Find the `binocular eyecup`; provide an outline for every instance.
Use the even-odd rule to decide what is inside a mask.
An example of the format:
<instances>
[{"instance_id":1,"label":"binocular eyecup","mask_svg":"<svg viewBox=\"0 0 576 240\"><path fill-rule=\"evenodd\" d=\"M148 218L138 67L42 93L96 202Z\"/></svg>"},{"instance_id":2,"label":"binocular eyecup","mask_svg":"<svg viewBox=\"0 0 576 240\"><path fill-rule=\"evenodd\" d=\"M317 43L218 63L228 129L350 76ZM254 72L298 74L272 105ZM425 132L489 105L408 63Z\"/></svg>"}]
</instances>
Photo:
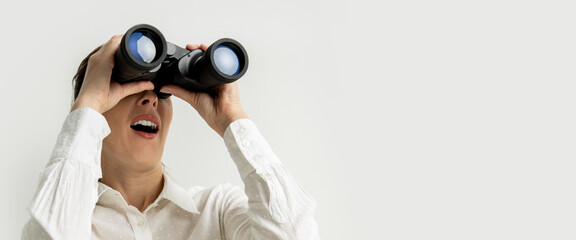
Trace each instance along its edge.
<instances>
[{"instance_id":1,"label":"binocular eyecup","mask_svg":"<svg viewBox=\"0 0 576 240\"><path fill-rule=\"evenodd\" d=\"M120 83L139 81L152 81L155 86L155 92L162 99L171 95L159 92L160 88L165 85L172 84L177 85L191 91L209 92L214 88L223 84L234 82L244 75L248 66L248 58L246 50L239 42L229 38L222 38L211 44L205 52L200 49L196 49L191 51L166 41L161 32L153 26L145 24L139 24L129 29L125 34L115 55L115 64L112 75L112 79Z\"/></svg>"}]
</instances>

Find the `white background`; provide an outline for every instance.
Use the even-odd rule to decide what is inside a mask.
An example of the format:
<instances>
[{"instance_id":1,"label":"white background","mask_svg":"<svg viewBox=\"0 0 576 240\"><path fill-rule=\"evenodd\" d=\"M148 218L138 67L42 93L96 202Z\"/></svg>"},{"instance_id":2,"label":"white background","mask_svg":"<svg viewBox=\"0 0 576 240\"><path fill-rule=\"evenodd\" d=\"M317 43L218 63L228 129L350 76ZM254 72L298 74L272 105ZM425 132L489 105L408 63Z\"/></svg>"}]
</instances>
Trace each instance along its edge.
<instances>
[{"instance_id":1,"label":"white background","mask_svg":"<svg viewBox=\"0 0 576 240\"><path fill-rule=\"evenodd\" d=\"M149 23L160 29L168 40L180 46L190 43L211 43L222 37L234 38L246 46L250 59L249 71L240 81L243 105L287 167L300 183L318 202L317 219L323 239L576 239L576 152L576 73L576 9L572 1L532 1L492 0L480 1L418 0L396 1L280 1L276 0L220 1L37 1L3 1L0 5L0 36L1 162L0 233L3 239L17 239L28 216L26 208L35 190L39 174L48 158L71 102L71 80L80 61L95 47L138 23ZM164 158L169 172L185 187L223 183L242 184L221 140L183 101L174 100L174 119Z\"/></svg>"}]
</instances>

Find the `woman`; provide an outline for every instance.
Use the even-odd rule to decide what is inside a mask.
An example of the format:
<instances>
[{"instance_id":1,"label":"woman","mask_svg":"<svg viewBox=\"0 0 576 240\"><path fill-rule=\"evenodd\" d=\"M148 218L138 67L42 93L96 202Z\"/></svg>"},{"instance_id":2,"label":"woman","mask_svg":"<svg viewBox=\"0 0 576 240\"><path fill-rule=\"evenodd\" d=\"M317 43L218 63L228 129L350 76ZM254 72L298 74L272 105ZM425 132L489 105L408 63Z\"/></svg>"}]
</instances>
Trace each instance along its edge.
<instances>
[{"instance_id":1,"label":"woman","mask_svg":"<svg viewBox=\"0 0 576 240\"><path fill-rule=\"evenodd\" d=\"M315 203L296 183L283 167L255 126L241 107L237 83L232 83L221 86L216 94L194 93L173 85L163 87L160 92L169 93L184 100L194 107L211 128L222 136L245 184L245 192L228 184L209 188L196 187L185 191L164 173L161 159L172 117L171 98L159 99L153 91L154 87L151 82L141 81L121 85L110 79L113 67L114 54L119 46L122 36L114 36L105 44L90 55L81 65L76 76L75 101L61 131L49 162L42 174L40 184L30 207L31 218L23 230L23 239L319 239L316 222L313 218ZM188 44L187 50L199 48L206 51L207 47Z\"/></svg>"}]
</instances>

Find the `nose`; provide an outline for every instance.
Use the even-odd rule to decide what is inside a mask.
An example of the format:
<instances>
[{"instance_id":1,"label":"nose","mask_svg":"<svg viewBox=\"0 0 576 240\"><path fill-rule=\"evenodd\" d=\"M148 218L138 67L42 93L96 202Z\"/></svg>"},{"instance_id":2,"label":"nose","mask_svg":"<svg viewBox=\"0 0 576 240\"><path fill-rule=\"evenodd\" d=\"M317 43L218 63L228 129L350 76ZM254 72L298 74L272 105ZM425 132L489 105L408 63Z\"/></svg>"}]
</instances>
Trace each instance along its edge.
<instances>
[{"instance_id":1,"label":"nose","mask_svg":"<svg viewBox=\"0 0 576 240\"><path fill-rule=\"evenodd\" d=\"M154 91L150 90L149 90L142 92L142 96L139 101L139 104L145 106L149 104L153 107L156 108L158 104L158 98Z\"/></svg>"}]
</instances>

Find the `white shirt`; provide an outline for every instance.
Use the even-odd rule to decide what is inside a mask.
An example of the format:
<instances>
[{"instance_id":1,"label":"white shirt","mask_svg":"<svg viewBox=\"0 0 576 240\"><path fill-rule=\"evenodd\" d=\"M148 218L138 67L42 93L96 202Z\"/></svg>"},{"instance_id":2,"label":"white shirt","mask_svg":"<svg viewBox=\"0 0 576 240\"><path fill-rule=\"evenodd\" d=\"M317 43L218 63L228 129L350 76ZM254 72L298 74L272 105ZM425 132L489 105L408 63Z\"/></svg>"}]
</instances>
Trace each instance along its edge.
<instances>
[{"instance_id":1,"label":"white shirt","mask_svg":"<svg viewBox=\"0 0 576 240\"><path fill-rule=\"evenodd\" d=\"M31 219L23 228L22 239L320 239L314 217L315 201L305 193L288 173L252 121L247 119L238 120L229 125L224 135L224 141L245 185L245 191L227 184L208 188L196 187L186 190L177 185L168 175L164 174L164 187L158 198L142 212L126 203L120 193L98 181L102 176L100 164L102 141L111 131L103 115L89 108L81 108L71 112L66 119L47 166L42 173L38 189L30 205Z\"/></svg>"}]
</instances>

